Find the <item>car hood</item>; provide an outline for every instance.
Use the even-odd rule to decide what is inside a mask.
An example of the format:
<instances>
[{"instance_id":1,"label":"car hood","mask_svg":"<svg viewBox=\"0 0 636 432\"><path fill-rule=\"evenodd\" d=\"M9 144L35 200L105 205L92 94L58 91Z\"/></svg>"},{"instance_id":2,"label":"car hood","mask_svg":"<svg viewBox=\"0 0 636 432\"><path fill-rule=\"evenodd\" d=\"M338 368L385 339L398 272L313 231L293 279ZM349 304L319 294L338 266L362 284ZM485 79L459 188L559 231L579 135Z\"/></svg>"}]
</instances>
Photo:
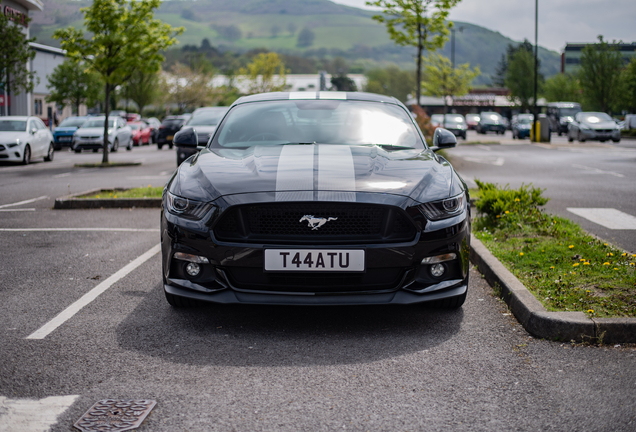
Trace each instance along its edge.
<instances>
[{"instance_id":1,"label":"car hood","mask_svg":"<svg viewBox=\"0 0 636 432\"><path fill-rule=\"evenodd\" d=\"M57 127L56 129L55 127L54 133L71 133L77 130L79 128L77 127Z\"/></svg>"},{"instance_id":2,"label":"car hood","mask_svg":"<svg viewBox=\"0 0 636 432\"><path fill-rule=\"evenodd\" d=\"M22 132L21 132L6 131L0 132L0 143L4 144L12 142L15 142L18 138L22 141L24 141L28 140L29 136L30 135L26 132Z\"/></svg>"},{"instance_id":3,"label":"car hood","mask_svg":"<svg viewBox=\"0 0 636 432\"><path fill-rule=\"evenodd\" d=\"M355 201L355 192L365 192L398 195L411 198L419 202L439 200L461 192L463 188L453 169L445 159L438 157L430 150L413 149L388 151L376 146L300 145L257 146L246 149L206 149L180 165L169 187L172 193L193 199L212 201L222 196L237 194L264 192L275 193L276 201L291 201L334 200Z\"/></svg>"},{"instance_id":4,"label":"car hood","mask_svg":"<svg viewBox=\"0 0 636 432\"><path fill-rule=\"evenodd\" d=\"M617 128L617 124L615 122L611 121L606 121L602 122L594 123L582 122L582 124L592 129L615 129Z\"/></svg>"},{"instance_id":5,"label":"car hood","mask_svg":"<svg viewBox=\"0 0 636 432\"><path fill-rule=\"evenodd\" d=\"M81 128L77 129L76 133L80 135L103 135L104 130L102 126L97 128Z\"/></svg>"}]
</instances>

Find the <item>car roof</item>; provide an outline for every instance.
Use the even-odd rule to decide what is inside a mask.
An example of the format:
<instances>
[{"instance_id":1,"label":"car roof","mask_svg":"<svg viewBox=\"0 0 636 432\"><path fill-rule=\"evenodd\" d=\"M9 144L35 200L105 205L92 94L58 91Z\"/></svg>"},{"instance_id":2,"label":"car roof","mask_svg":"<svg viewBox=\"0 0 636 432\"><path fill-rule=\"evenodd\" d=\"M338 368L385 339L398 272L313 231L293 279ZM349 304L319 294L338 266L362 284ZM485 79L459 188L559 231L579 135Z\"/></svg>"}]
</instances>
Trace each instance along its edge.
<instances>
[{"instance_id":1,"label":"car roof","mask_svg":"<svg viewBox=\"0 0 636 432\"><path fill-rule=\"evenodd\" d=\"M33 116L2 116L1 115L0 120L16 120L20 121L23 120L27 120L31 118L37 118Z\"/></svg>"},{"instance_id":2,"label":"car roof","mask_svg":"<svg viewBox=\"0 0 636 432\"><path fill-rule=\"evenodd\" d=\"M389 103L399 105L403 105L396 98L372 93L360 92L319 91L315 92L304 91L302 92L276 92L256 94L242 97L235 101L233 105L236 105L253 102L267 101L290 100L316 100L320 99L329 100L348 100L369 101Z\"/></svg>"},{"instance_id":3,"label":"car roof","mask_svg":"<svg viewBox=\"0 0 636 432\"><path fill-rule=\"evenodd\" d=\"M552 102L547 104L547 106L552 107L564 108L573 107L580 107L580 104L576 102Z\"/></svg>"}]
</instances>

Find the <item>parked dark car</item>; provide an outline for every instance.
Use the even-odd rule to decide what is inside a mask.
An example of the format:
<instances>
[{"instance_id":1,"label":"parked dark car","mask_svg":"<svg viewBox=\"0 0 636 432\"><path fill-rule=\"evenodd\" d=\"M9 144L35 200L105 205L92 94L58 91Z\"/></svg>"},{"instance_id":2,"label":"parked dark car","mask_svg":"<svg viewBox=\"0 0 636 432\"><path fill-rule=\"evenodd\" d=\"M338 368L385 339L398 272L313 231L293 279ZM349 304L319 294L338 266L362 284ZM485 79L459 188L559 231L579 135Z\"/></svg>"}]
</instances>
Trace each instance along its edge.
<instances>
[{"instance_id":1,"label":"parked dark car","mask_svg":"<svg viewBox=\"0 0 636 432\"><path fill-rule=\"evenodd\" d=\"M53 131L54 144L54 148L57 152L63 148L61 147L72 147L73 141L73 136L76 130L84 124L89 117L83 116L72 116L64 119Z\"/></svg>"},{"instance_id":2,"label":"parked dark car","mask_svg":"<svg viewBox=\"0 0 636 432\"><path fill-rule=\"evenodd\" d=\"M219 123L230 107L205 107L197 109L183 127L191 127L195 129L199 146L205 146L217 127ZM177 160L177 165L179 165L190 156L198 151L198 148L187 147L183 147L176 144Z\"/></svg>"},{"instance_id":3,"label":"parked dark car","mask_svg":"<svg viewBox=\"0 0 636 432\"><path fill-rule=\"evenodd\" d=\"M503 118L499 113L495 112L482 112L480 115L480 119L478 124L476 128L477 132L481 134L485 134L489 132L494 132L497 134L504 134L506 129L505 122Z\"/></svg>"},{"instance_id":4,"label":"parked dark car","mask_svg":"<svg viewBox=\"0 0 636 432\"><path fill-rule=\"evenodd\" d=\"M151 135L152 143L156 143L158 131L160 126L161 126L161 122L156 118L154 117L150 117L152 118L143 118L140 120L144 122L150 127L151 131Z\"/></svg>"},{"instance_id":5,"label":"parked dark car","mask_svg":"<svg viewBox=\"0 0 636 432\"><path fill-rule=\"evenodd\" d=\"M573 102L553 102L547 104L547 116L550 122L550 127L553 132L557 132L560 137L563 133L568 133L568 124L573 121L577 113L582 112L580 104Z\"/></svg>"},{"instance_id":6,"label":"parked dark car","mask_svg":"<svg viewBox=\"0 0 636 432\"><path fill-rule=\"evenodd\" d=\"M206 147L180 164L164 189L161 217L162 278L166 299L173 307L184 307L198 302L306 305L408 304L426 302L437 307L458 308L465 302L468 285L470 234L470 212L467 186L448 161L436 155L435 151L456 146L457 139L451 132L438 127L429 148L405 106L392 97L359 92L331 92L297 93L279 92L242 97L233 104ZM193 128L185 127L174 136L175 145L198 146L198 139Z\"/></svg>"},{"instance_id":7,"label":"parked dark car","mask_svg":"<svg viewBox=\"0 0 636 432\"><path fill-rule=\"evenodd\" d=\"M467 136L467 126L466 122L464 118L461 114L446 114L443 118L440 126L452 132L456 137L461 137L465 140Z\"/></svg>"},{"instance_id":8,"label":"parked dark car","mask_svg":"<svg viewBox=\"0 0 636 432\"><path fill-rule=\"evenodd\" d=\"M512 131L512 135L513 139L520 139L529 138L533 120L534 118L533 114L519 114L512 117L511 125Z\"/></svg>"},{"instance_id":9,"label":"parked dark car","mask_svg":"<svg viewBox=\"0 0 636 432\"><path fill-rule=\"evenodd\" d=\"M569 143L576 139L580 142L584 142L587 140L597 140L604 142L611 139L615 143L620 142L621 136L621 132L619 126L612 117L605 113L599 112L579 112L574 116L574 120L569 123L567 136Z\"/></svg>"},{"instance_id":10,"label":"parked dark car","mask_svg":"<svg viewBox=\"0 0 636 432\"><path fill-rule=\"evenodd\" d=\"M168 116L164 118L160 126L157 134L156 141L158 149L162 149L163 145L168 145L171 150L173 147L173 138L176 132L180 130L181 128L190 117L189 115L179 115L175 116Z\"/></svg>"}]
</instances>

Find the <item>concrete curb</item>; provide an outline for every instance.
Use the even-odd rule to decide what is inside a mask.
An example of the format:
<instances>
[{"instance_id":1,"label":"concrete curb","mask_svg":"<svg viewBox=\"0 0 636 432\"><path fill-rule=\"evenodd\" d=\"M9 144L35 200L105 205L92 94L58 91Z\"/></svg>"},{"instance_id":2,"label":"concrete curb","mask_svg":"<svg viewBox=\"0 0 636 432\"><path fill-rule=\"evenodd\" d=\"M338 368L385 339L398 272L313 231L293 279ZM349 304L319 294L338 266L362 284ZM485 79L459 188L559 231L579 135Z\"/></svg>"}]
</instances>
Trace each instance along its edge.
<instances>
[{"instance_id":1,"label":"concrete curb","mask_svg":"<svg viewBox=\"0 0 636 432\"><path fill-rule=\"evenodd\" d=\"M86 209L109 208L161 208L161 198L123 198L101 199L80 199L76 197L98 193L112 191L122 191L127 190L122 188L106 189L95 189L73 194L55 199L54 209Z\"/></svg>"},{"instance_id":2,"label":"concrete curb","mask_svg":"<svg viewBox=\"0 0 636 432\"><path fill-rule=\"evenodd\" d=\"M590 319L584 312L549 312L541 303L478 239L471 235L471 244L470 259L484 276L487 282L497 290L501 290L500 295L517 319L529 333L535 337L553 340L613 343L636 343L636 318L600 318Z\"/></svg>"}]
</instances>

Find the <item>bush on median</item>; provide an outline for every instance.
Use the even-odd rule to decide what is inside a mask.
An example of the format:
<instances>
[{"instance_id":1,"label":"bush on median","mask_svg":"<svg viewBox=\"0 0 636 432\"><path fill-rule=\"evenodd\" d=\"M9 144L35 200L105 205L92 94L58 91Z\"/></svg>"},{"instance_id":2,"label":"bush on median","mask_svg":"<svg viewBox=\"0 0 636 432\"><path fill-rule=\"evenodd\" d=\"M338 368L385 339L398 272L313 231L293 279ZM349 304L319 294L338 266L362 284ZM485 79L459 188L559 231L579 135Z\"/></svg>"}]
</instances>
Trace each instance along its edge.
<instances>
[{"instance_id":1,"label":"bush on median","mask_svg":"<svg viewBox=\"0 0 636 432\"><path fill-rule=\"evenodd\" d=\"M516 190L478 181L480 199L475 204L479 214L473 223L474 234L550 311L583 311L590 316L607 317L636 317L636 254L624 252L586 233L576 224L566 219L548 214L541 208L548 202L541 189L524 185Z\"/></svg>"}]
</instances>

